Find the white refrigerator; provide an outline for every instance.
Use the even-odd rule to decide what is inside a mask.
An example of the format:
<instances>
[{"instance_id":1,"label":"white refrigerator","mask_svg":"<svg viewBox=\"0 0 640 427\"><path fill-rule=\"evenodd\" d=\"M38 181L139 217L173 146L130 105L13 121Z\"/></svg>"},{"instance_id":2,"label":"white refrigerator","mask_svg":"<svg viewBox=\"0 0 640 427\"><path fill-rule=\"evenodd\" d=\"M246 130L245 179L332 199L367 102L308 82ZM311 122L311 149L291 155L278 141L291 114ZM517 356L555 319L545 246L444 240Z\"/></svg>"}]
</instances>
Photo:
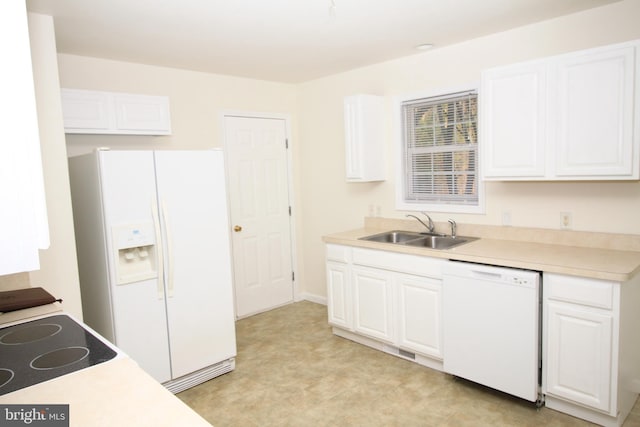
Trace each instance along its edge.
<instances>
[{"instance_id":1,"label":"white refrigerator","mask_svg":"<svg viewBox=\"0 0 640 427\"><path fill-rule=\"evenodd\" d=\"M228 212L222 151L124 151L98 150L89 154L70 158L69 165L84 321L124 351L154 378L176 393L234 369L236 352Z\"/></svg>"}]
</instances>

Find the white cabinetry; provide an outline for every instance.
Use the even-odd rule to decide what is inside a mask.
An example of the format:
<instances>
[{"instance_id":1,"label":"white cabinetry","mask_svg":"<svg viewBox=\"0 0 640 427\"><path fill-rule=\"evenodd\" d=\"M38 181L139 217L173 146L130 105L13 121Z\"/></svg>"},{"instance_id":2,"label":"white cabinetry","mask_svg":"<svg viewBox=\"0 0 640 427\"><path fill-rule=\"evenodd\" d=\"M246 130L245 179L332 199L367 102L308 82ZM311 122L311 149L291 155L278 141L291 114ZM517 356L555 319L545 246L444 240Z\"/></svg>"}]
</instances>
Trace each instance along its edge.
<instances>
[{"instance_id":1,"label":"white cabinetry","mask_svg":"<svg viewBox=\"0 0 640 427\"><path fill-rule=\"evenodd\" d=\"M327 245L326 250L326 269L327 283L328 305L328 322L332 325L338 326L345 329L352 330L352 307L351 291L350 270L349 266L351 255L350 248L336 245Z\"/></svg>"},{"instance_id":2,"label":"white cabinetry","mask_svg":"<svg viewBox=\"0 0 640 427\"><path fill-rule=\"evenodd\" d=\"M633 104L640 105L640 91L637 87L640 77L639 42L630 42L487 70L482 73L480 118L482 125L483 177L490 180L616 180L639 178L640 112Z\"/></svg>"},{"instance_id":3,"label":"white cabinetry","mask_svg":"<svg viewBox=\"0 0 640 427\"><path fill-rule=\"evenodd\" d=\"M607 48L559 57L554 72L558 87L553 90L557 97L554 103L559 111L550 110L556 121L554 140L556 148L556 176L569 178L582 177L624 177L638 179L638 143L640 135L634 135L634 93L639 91L634 85L634 81L640 82L640 78L635 79L640 70L636 70L636 57L638 47L628 46Z\"/></svg>"},{"instance_id":4,"label":"white cabinetry","mask_svg":"<svg viewBox=\"0 0 640 427\"><path fill-rule=\"evenodd\" d=\"M536 62L486 71L482 73L481 104L480 118L482 125L481 151L484 153L482 166L485 178L512 177L543 178L545 173L546 122L545 118L546 100L546 73L543 63Z\"/></svg>"},{"instance_id":5,"label":"white cabinetry","mask_svg":"<svg viewBox=\"0 0 640 427\"><path fill-rule=\"evenodd\" d=\"M548 333L547 374L547 393L608 412L610 408L611 380L612 336L613 317L611 314L591 311L561 303L549 302L547 308Z\"/></svg>"},{"instance_id":6,"label":"white cabinetry","mask_svg":"<svg viewBox=\"0 0 640 427\"><path fill-rule=\"evenodd\" d=\"M354 330L359 333L393 344L395 340L393 310L393 273L389 271L366 267L354 266L352 270L354 298L353 302L354 316Z\"/></svg>"},{"instance_id":7,"label":"white cabinetry","mask_svg":"<svg viewBox=\"0 0 640 427\"><path fill-rule=\"evenodd\" d=\"M168 97L94 91L69 89L61 89L65 133L101 134L167 135L171 133L169 102Z\"/></svg>"},{"instance_id":8,"label":"white cabinetry","mask_svg":"<svg viewBox=\"0 0 640 427\"><path fill-rule=\"evenodd\" d=\"M327 261L327 279L329 307L328 318L329 323L338 326L348 329L352 329L351 309L350 311L351 301L351 291L348 267L346 264L332 261Z\"/></svg>"},{"instance_id":9,"label":"white cabinetry","mask_svg":"<svg viewBox=\"0 0 640 427\"><path fill-rule=\"evenodd\" d=\"M547 406L602 425L620 426L636 400L637 392L632 384L639 379L640 371L637 362L639 354L636 331L638 319L637 307L632 306L640 293L637 288L640 284L638 279L623 283L545 273L543 278L544 286L543 315L543 392L546 396Z\"/></svg>"},{"instance_id":10,"label":"white cabinetry","mask_svg":"<svg viewBox=\"0 0 640 427\"><path fill-rule=\"evenodd\" d=\"M328 319L336 334L390 353L404 356L430 367L441 369L442 351L441 297L442 267L446 260L338 245L327 244Z\"/></svg>"},{"instance_id":11,"label":"white cabinetry","mask_svg":"<svg viewBox=\"0 0 640 427\"><path fill-rule=\"evenodd\" d=\"M0 114L3 118L2 128L3 132L0 148L0 240L0 275L37 270L39 266L38 248L48 248L49 241L38 123L26 9L24 1L1 1L0 6L0 47L3 54L2 77L0 81Z\"/></svg>"},{"instance_id":12,"label":"white cabinetry","mask_svg":"<svg viewBox=\"0 0 640 427\"><path fill-rule=\"evenodd\" d=\"M379 96L359 94L345 97L344 104L346 163L346 181L351 182L381 181L386 179L385 160L386 156L384 142L385 133L384 120L384 98Z\"/></svg>"},{"instance_id":13,"label":"white cabinetry","mask_svg":"<svg viewBox=\"0 0 640 427\"><path fill-rule=\"evenodd\" d=\"M441 280L424 277L408 275L397 275L396 279L398 302L398 321L399 327L397 339L399 347L413 350L420 353L442 359L442 313L441 308L442 296L442 284Z\"/></svg>"}]
</instances>

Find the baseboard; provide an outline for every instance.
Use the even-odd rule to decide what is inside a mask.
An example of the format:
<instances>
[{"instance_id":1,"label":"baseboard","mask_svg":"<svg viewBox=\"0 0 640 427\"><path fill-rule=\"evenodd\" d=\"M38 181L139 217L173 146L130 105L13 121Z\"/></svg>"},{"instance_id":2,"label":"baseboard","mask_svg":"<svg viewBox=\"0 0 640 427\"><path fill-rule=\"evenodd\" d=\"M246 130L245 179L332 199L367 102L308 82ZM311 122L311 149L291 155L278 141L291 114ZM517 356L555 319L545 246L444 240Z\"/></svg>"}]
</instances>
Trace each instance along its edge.
<instances>
[{"instance_id":1,"label":"baseboard","mask_svg":"<svg viewBox=\"0 0 640 427\"><path fill-rule=\"evenodd\" d=\"M300 293L297 300L302 301L300 300L305 300L326 306L327 304L327 298L325 297L312 294L308 293Z\"/></svg>"}]
</instances>

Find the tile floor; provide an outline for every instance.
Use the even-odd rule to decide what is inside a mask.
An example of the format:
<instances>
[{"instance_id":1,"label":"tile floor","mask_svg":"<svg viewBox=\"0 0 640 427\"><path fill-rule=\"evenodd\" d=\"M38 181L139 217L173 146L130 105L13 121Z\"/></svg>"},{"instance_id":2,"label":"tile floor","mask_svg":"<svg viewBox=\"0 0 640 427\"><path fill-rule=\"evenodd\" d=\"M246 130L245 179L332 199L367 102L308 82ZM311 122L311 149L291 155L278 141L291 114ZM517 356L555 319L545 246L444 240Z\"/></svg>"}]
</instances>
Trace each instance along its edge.
<instances>
[{"instance_id":1,"label":"tile floor","mask_svg":"<svg viewBox=\"0 0 640 427\"><path fill-rule=\"evenodd\" d=\"M325 306L304 301L237 321L238 354L234 371L181 393L177 396L216 427L289 426L404 426L439 426L588 426L592 424L546 408L537 409L532 404L372 349L333 335L328 325ZM636 404L624 427L640 427L640 404Z\"/></svg>"}]
</instances>

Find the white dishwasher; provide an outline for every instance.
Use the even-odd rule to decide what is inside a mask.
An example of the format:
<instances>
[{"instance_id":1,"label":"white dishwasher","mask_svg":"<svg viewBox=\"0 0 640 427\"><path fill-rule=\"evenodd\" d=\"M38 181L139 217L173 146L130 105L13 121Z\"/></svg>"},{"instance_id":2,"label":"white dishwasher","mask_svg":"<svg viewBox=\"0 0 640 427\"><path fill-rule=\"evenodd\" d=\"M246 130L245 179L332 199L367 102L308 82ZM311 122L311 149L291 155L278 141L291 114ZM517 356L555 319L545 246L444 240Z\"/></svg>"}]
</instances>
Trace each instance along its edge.
<instances>
[{"instance_id":1,"label":"white dishwasher","mask_svg":"<svg viewBox=\"0 0 640 427\"><path fill-rule=\"evenodd\" d=\"M539 379L540 341L540 272L460 262L450 261L443 268L443 365L446 372L536 403L541 406Z\"/></svg>"}]
</instances>

